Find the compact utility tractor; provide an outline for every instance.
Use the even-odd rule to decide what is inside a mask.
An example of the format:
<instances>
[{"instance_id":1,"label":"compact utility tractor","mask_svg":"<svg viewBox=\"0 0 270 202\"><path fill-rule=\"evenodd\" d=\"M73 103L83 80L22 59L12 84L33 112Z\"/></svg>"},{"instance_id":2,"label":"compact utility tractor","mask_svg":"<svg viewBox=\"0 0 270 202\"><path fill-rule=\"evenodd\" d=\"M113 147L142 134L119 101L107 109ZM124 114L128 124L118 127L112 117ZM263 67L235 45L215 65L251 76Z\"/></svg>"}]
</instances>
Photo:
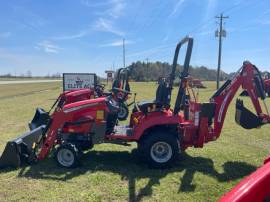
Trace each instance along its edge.
<instances>
[{"instance_id":1,"label":"compact utility tractor","mask_svg":"<svg viewBox=\"0 0 270 202\"><path fill-rule=\"evenodd\" d=\"M240 87L248 91L256 111L256 115L244 107L243 101L237 99L236 106L236 122L246 129L256 128L270 122L267 106L264 114L260 105L259 98L264 102L265 96L263 89L263 82L258 69L249 62L244 62L243 65L232 79L227 80L219 90L217 90L207 103L199 103L197 97L193 91L188 85L189 72L188 73L193 44L193 38L186 37L177 44L173 61L172 71L169 78L160 83L157 89L156 98L152 101L148 101L135 103L128 125L122 126L117 124L117 113L119 109L119 104L130 92L122 89L114 88L110 96L87 100L80 101L55 107L47 122L14 140L8 142L6 147L0 160L0 166L19 166L25 161L30 163L43 160L51 151L55 151L55 158L60 165L66 167L73 167L77 165L83 151L90 149L96 144L105 143L112 143L125 145L129 142L137 142L139 152L148 164L153 167L160 168L166 167L172 164L178 157L179 153L183 152L189 147L203 147L205 143L216 140L220 135L228 107ZM183 70L180 75L180 81L174 108L171 108L171 97L175 75L179 52L183 44L187 44L187 48L183 68Z\"/></svg>"},{"instance_id":2,"label":"compact utility tractor","mask_svg":"<svg viewBox=\"0 0 270 202\"><path fill-rule=\"evenodd\" d=\"M37 108L33 119L29 125L30 131L42 125L47 125L50 119L50 113L55 107L58 109L63 108L63 106L80 101L98 98L99 97L106 97L111 95L114 88L124 89L126 91L130 92L129 77L128 68L120 68L117 72L114 80L112 86L111 92L105 92L105 85L101 83L95 84L94 89L81 89L65 91L59 95L59 96L48 112L40 108ZM129 114L128 105L125 101L129 98L127 94L119 103L119 109L117 114L118 120L122 121L127 119Z\"/></svg>"}]
</instances>

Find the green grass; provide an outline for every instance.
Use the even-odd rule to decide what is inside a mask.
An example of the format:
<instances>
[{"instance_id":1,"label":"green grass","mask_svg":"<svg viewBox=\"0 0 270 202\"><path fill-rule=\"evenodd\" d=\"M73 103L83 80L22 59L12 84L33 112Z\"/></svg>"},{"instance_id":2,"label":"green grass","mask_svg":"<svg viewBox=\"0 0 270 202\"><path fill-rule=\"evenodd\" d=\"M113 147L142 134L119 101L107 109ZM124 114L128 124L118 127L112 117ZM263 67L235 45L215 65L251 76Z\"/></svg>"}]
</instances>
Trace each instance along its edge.
<instances>
[{"instance_id":1,"label":"green grass","mask_svg":"<svg viewBox=\"0 0 270 202\"><path fill-rule=\"evenodd\" d=\"M136 143L129 147L107 144L97 145L85 155L81 167L73 169L64 169L58 167L52 157L33 165L16 170L6 169L0 171L0 201L15 201L19 200L26 201L145 201L215 201L234 186L238 182L261 165L264 159L270 152L270 146L269 126L265 126L258 130L244 130L234 122L234 102L229 109L221 136L217 141L206 144L203 149L189 148L180 158L173 168L162 170L150 169L140 161L135 149ZM42 83L38 84L29 84L11 85L4 89L0 84L0 136L0 151L3 151L6 142L27 130L27 124L31 119L37 105L47 110L61 91L60 83ZM137 100L148 99L154 99L156 83L131 83L132 90L137 93ZM200 90L200 101L207 101L214 91L214 83L209 82L206 89ZM249 107L248 98L243 98ZM174 91L173 103L176 98Z\"/></svg>"}]
</instances>

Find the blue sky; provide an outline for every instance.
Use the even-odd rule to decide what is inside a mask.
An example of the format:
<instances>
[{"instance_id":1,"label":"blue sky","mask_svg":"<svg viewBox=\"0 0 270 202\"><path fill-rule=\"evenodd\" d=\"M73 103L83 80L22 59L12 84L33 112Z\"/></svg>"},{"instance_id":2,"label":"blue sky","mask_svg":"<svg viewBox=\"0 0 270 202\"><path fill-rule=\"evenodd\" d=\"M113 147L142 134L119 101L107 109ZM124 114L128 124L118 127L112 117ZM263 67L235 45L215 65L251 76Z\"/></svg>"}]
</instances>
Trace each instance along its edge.
<instances>
[{"instance_id":1,"label":"blue sky","mask_svg":"<svg viewBox=\"0 0 270 202\"><path fill-rule=\"evenodd\" d=\"M247 59L254 63L262 70L267 70L270 66L269 56L270 52L270 4L269 0L179 0L138 0L134 1L128 0L48 0L44 1L38 0L0 0L1 4L0 11L0 74L10 73L19 75L29 70L35 75L44 75L59 72L95 72L99 75L103 75L106 69L122 67L122 38L126 39L126 63L129 64L134 61L149 59L149 61L161 61L172 62L174 49L178 40L188 34L194 37L194 48L191 65L205 65L211 68L216 68L218 43L214 33L218 26L217 21L214 17L221 12L230 17L224 25L227 32L227 38L224 39L222 69L226 72L232 72L239 68L243 61Z\"/></svg>"}]
</instances>

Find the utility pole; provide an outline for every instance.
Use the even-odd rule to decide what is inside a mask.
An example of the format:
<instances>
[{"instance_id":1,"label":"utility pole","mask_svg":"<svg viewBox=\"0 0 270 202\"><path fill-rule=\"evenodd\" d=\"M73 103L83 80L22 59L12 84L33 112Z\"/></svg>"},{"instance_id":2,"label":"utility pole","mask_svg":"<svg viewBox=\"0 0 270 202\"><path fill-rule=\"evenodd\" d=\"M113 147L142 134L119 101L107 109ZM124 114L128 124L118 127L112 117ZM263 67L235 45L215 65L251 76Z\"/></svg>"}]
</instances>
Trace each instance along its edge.
<instances>
[{"instance_id":1,"label":"utility pole","mask_svg":"<svg viewBox=\"0 0 270 202\"><path fill-rule=\"evenodd\" d=\"M218 59L217 76L217 89L219 89L220 76L221 62L222 43L222 37L226 37L226 32L223 28L223 19L226 19L230 17L228 16L223 16L223 12L220 16L216 16L216 18L220 20L219 25L219 30L216 30L215 35L215 36L219 38L219 46Z\"/></svg>"},{"instance_id":2,"label":"utility pole","mask_svg":"<svg viewBox=\"0 0 270 202\"><path fill-rule=\"evenodd\" d=\"M125 39L123 39L123 66L125 69Z\"/></svg>"},{"instance_id":3,"label":"utility pole","mask_svg":"<svg viewBox=\"0 0 270 202\"><path fill-rule=\"evenodd\" d=\"M149 65L148 58L146 58L147 64L147 82L149 82Z\"/></svg>"}]
</instances>

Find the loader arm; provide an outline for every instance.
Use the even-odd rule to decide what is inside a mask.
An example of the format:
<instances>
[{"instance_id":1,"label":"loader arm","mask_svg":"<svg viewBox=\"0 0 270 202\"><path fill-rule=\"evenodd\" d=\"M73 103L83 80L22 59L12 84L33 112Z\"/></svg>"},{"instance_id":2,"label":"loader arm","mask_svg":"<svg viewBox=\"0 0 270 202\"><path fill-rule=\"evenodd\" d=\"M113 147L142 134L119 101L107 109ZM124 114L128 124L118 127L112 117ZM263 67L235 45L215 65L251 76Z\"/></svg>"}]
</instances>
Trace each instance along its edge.
<instances>
[{"instance_id":1,"label":"loader arm","mask_svg":"<svg viewBox=\"0 0 270 202\"><path fill-rule=\"evenodd\" d=\"M217 90L210 100L210 101L215 103L214 124L214 135L217 139L219 137L222 129L228 108L235 95L240 87L247 91L250 96L251 100L256 112L256 115L244 107L242 100L237 100L236 107L236 122L243 127L247 129L256 128L266 123L269 123L270 121L269 113L266 104L265 105L267 114L263 113L260 103L259 96L264 103L265 95L263 88L263 82L260 76L259 70L255 66L249 62L244 62L243 66L239 70L232 79L227 80L220 89Z\"/></svg>"},{"instance_id":2,"label":"loader arm","mask_svg":"<svg viewBox=\"0 0 270 202\"><path fill-rule=\"evenodd\" d=\"M52 148L57 142L58 135L65 123L69 123L73 122L74 123L79 119L74 117L78 117L87 120L87 122L94 122L94 120L97 124L100 120L96 119L95 114L96 116L96 111L100 110L103 111L108 110L107 108L106 101L107 103L106 98L98 98L94 100L86 100L66 105L60 110L55 112L52 116L51 122L48 130L43 139L45 139L36 145L41 147L40 148L37 155L37 159L39 160L43 160L49 153ZM89 132L90 131L89 127L85 132ZM88 126L91 127L91 124Z\"/></svg>"}]
</instances>

